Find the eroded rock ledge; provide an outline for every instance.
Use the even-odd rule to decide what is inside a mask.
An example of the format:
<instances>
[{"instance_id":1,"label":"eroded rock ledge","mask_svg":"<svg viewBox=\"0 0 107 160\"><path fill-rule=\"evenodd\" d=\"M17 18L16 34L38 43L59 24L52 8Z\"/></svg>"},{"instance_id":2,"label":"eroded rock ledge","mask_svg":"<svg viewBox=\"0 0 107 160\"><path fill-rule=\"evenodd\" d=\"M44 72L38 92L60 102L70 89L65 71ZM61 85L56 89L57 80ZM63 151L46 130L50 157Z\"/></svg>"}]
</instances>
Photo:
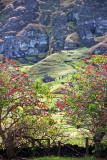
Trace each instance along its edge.
<instances>
[{"instance_id":1,"label":"eroded rock ledge","mask_svg":"<svg viewBox=\"0 0 107 160\"><path fill-rule=\"evenodd\" d=\"M88 47L97 46L92 52L95 53L95 49L100 48L103 54L107 48L106 38L107 28L107 10L106 12L107 5L107 1L103 0L54 0L56 1L50 0L11 0L11 2L5 3L5 1L1 0L0 3L0 54L4 54L5 57L9 57L13 58L20 57L25 57L33 53L48 52L53 53L56 51L74 49L84 46ZM105 37L103 45L102 46L100 41L96 40L97 37ZM99 42L101 46L98 46Z\"/></svg>"}]
</instances>

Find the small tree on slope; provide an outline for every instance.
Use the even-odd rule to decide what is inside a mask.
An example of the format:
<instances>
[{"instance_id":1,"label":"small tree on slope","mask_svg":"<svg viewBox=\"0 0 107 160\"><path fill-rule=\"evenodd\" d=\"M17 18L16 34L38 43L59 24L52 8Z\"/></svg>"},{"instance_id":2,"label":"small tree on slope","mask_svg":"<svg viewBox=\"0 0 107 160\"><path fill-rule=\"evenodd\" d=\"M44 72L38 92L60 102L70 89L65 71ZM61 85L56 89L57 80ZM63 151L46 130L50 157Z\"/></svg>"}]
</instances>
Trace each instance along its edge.
<instances>
[{"instance_id":1,"label":"small tree on slope","mask_svg":"<svg viewBox=\"0 0 107 160\"><path fill-rule=\"evenodd\" d=\"M5 63L2 62L2 58L1 57L0 66L0 132L2 148L6 148L8 156L10 157L10 159L15 156L14 147L18 146L19 147L24 143L29 144L27 145L31 144L32 140L35 138L46 138L51 137L54 132L56 136L57 134L57 127L55 127L56 123L52 117L47 111L48 111L48 107L46 105L42 100L46 97L50 98L49 97L49 90L48 90L40 85L39 82L35 83L31 82L33 81L28 80L28 76L29 72L28 71L22 72L20 68L17 66L17 62L12 60L5 59Z\"/></svg>"},{"instance_id":2,"label":"small tree on slope","mask_svg":"<svg viewBox=\"0 0 107 160\"><path fill-rule=\"evenodd\" d=\"M88 129L93 135L93 139L96 144L96 148L98 147L98 143L102 141L103 138L107 131L107 125L106 127L107 119L107 68L106 64L107 60L107 56L99 55L94 55L96 56L91 56L91 59L89 60L84 59L82 62L81 66L78 70L76 74L72 75L72 81L71 79L72 87L69 86L69 82L65 89L69 92L67 96L63 98L67 107L68 108L64 108L67 110L66 115L68 119L69 123L70 123L79 128L79 127Z\"/></svg>"}]
</instances>

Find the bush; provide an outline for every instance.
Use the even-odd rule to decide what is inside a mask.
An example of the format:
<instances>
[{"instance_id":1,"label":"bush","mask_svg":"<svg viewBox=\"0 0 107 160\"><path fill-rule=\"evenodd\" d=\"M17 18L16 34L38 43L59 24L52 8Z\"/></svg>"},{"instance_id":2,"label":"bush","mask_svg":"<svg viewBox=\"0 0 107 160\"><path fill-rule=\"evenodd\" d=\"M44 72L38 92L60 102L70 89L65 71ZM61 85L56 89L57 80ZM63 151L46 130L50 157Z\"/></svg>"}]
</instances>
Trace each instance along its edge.
<instances>
[{"instance_id":1,"label":"bush","mask_svg":"<svg viewBox=\"0 0 107 160\"><path fill-rule=\"evenodd\" d=\"M58 133L59 132L57 127L55 126L57 125L49 112L48 114L48 108L45 103L43 99L48 99L50 98L49 89L45 86L43 87L41 83L37 82L32 82L29 78L29 72L32 72L26 68L28 67L26 67L24 72L17 66L17 62L12 60L5 59L5 63L4 64L1 56L0 63L0 135L2 140L1 145L1 147L6 149L7 151L8 156L12 158L15 154L14 149L14 147L24 147L31 146L35 140L35 138L44 138L53 137L57 137ZM53 122L50 126L50 122Z\"/></svg>"},{"instance_id":2,"label":"bush","mask_svg":"<svg viewBox=\"0 0 107 160\"><path fill-rule=\"evenodd\" d=\"M107 100L107 94L106 96L107 90L107 68L106 64L107 56L105 55L94 55L96 56L91 56L91 59L89 60L84 59L79 67L77 73L73 74L71 80L72 86L70 87L68 82L68 85L64 88L67 90L68 94L67 96L63 98L66 107L62 106L62 110L64 107L66 111L66 115L69 123L77 127L78 128L84 128L88 130L89 130L93 137L93 141L94 141L96 145L95 146L96 151L98 150L98 146L97 144L101 142L107 130L106 124L107 120L106 112Z\"/></svg>"}]
</instances>

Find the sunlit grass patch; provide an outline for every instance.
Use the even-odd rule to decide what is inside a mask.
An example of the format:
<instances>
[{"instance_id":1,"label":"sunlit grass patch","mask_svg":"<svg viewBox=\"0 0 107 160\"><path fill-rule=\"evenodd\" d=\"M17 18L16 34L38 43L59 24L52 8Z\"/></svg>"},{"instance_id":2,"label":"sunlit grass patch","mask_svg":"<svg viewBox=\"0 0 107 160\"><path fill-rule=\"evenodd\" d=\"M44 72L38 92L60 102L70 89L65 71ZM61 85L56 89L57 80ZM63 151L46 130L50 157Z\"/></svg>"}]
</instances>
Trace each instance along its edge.
<instances>
[{"instance_id":1,"label":"sunlit grass patch","mask_svg":"<svg viewBox=\"0 0 107 160\"><path fill-rule=\"evenodd\" d=\"M75 62L80 61L82 60L80 59L85 57L86 56L82 53L84 52L88 49L87 48L83 48L79 49L70 51L66 52L68 51L63 51L60 53L55 53L47 57L33 66L32 69L32 70L36 70L35 75L35 79L37 75L38 77L38 75L42 77L44 75L42 74L47 74L51 76L56 77L60 76L65 75L68 73L72 73L75 69ZM69 61L69 65L68 63Z\"/></svg>"},{"instance_id":2,"label":"sunlit grass patch","mask_svg":"<svg viewBox=\"0 0 107 160\"><path fill-rule=\"evenodd\" d=\"M86 147L86 137L89 137L89 145L91 145L93 143L92 138L93 138L89 131L90 130L87 130L83 128L78 128L78 129L75 127L71 125L66 123L66 119L64 117L64 112L62 111L57 112L52 114L53 116L55 121L57 121L57 125L58 123L60 127L60 131L62 131L64 136L61 142L70 144L74 145L83 146L81 147Z\"/></svg>"},{"instance_id":3,"label":"sunlit grass patch","mask_svg":"<svg viewBox=\"0 0 107 160\"><path fill-rule=\"evenodd\" d=\"M34 160L100 160L94 157L71 158L71 157L41 157L41 158L35 158ZM101 159L100 159L101 160Z\"/></svg>"}]
</instances>

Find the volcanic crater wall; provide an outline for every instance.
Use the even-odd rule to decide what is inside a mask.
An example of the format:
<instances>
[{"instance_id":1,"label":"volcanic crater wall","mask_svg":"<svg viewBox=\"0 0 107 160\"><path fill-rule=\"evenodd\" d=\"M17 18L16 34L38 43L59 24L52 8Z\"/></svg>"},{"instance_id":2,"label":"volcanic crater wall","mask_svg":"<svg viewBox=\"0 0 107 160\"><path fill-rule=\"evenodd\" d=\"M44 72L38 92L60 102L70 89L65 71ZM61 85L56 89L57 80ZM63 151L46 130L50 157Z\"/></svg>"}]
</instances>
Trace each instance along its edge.
<instances>
[{"instance_id":1,"label":"volcanic crater wall","mask_svg":"<svg viewBox=\"0 0 107 160\"><path fill-rule=\"evenodd\" d=\"M53 53L56 51L74 49L78 48L83 46L90 47L97 45L97 50L98 46L101 51L102 49L102 54L107 48L107 19L107 0L54 0L56 1L50 0L10 0L12 1L6 0L0 0L0 54L4 54L5 57L15 58L18 57L26 57L26 56L34 53L47 52ZM97 37L105 37L103 46L101 43L100 48L97 44L99 43Z\"/></svg>"}]
</instances>

